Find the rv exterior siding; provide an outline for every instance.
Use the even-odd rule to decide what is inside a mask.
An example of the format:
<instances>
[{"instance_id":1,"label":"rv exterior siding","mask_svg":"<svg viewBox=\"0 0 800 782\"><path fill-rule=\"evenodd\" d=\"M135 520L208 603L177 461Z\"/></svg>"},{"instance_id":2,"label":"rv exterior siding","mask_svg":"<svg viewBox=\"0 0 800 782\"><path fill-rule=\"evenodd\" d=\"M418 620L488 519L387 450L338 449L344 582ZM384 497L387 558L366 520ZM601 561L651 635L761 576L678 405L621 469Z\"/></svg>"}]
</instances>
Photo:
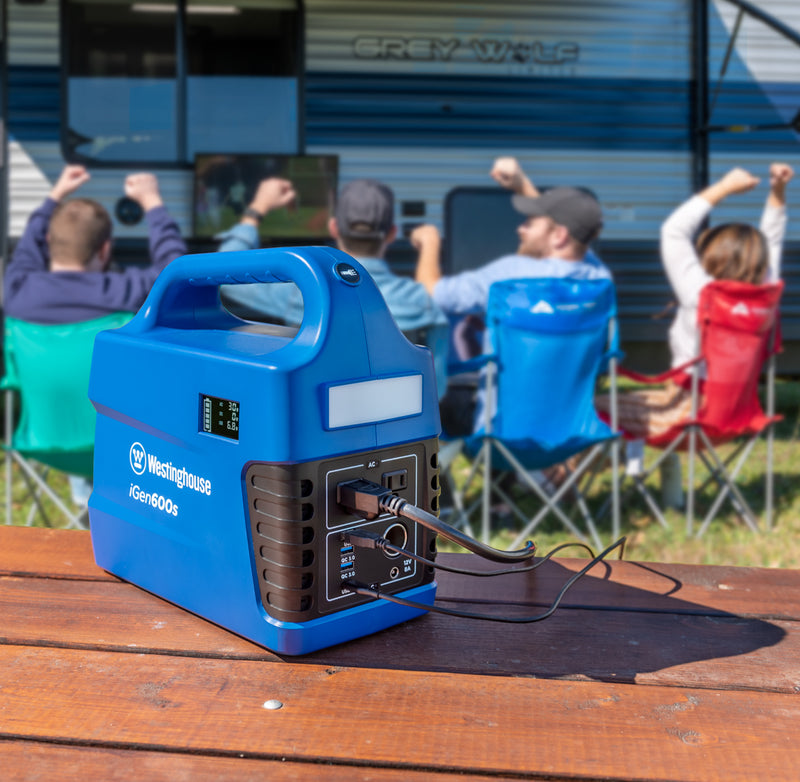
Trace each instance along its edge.
<instances>
[{"instance_id":1,"label":"rv exterior siding","mask_svg":"<svg viewBox=\"0 0 800 782\"><path fill-rule=\"evenodd\" d=\"M425 198L430 219L439 220L446 191L458 185L489 185L488 170L496 154L516 154L542 184L569 183L591 187L603 201L607 214L605 235L611 238L651 238L668 207L685 193L689 175L688 96L690 39L688 2L569 3L508 1L490 5L450 1L361 3L309 0L307 8L306 139L310 151L329 149L342 155L344 177L378 173L397 188L400 199ZM643 163L659 173L662 188L642 187Z\"/></svg>"},{"instance_id":2,"label":"rv exterior siding","mask_svg":"<svg viewBox=\"0 0 800 782\"><path fill-rule=\"evenodd\" d=\"M446 191L459 184L487 184L487 168L495 154L517 153L542 182L573 182L594 188L608 208L608 237L649 237L669 206L686 191L689 174L688 110L689 0L665 0L653 3L531 3L522 1L493 4L489 14L483 4L458 2L343 2L308 0L306 8L306 150L340 154L342 181L366 175L382 177L398 190L399 199L425 200L427 217L439 222ZM43 5L9 5L9 125L12 143L10 236L18 236L31 209L39 202L62 165L60 142L59 0L47 0ZM189 233L191 176L185 169L159 171L182 229ZM118 196L121 169L96 168L86 193L111 206ZM661 172L661 188L641 188L642 160ZM117 226L119 236L141 236L141 229ZM408 49L400 54L395 47L401 38Z\"/></svg>"},{"instance_id":3,"label":"rv exterior siding","mask_svg":"<svg viewBox=\"0 0 800 782\"><path fill-rule=\"evenodd\" d=\"M623 316L623 337L662 339L667 322L650 319L670 298L657 256L658 227L672 208L691 193L692 0L585 0L574 2L507 0L490 4L447 0L305 0L304 136L307 153L339 154L341 182L366 175L383 179L397 191L399 223L403 201L424 202L426 220L442 224L445 196L452 187L490 184L487 171L496 155L516 154L540 184L574 184L591 187L602 200L606 217L603 249L619 283ZM64 165L61 149L62 86L58 0L32 5L8 1L9 236L13 241ZM786 123L800 108L800 49L757 21L744 19L710 122L723 125ZM780 157L800 168L798 135L788 128L746 133L713 133L710 140L712 178L736 164L764 172L770 160ZM738 9L728 0L709 0L710 90L713 94ZM190 234L192 176L189 167L159 168L165 198L186 235ZM95 167L85 193L113 209L127 167ZM785 313L800 309L800 280L794 281L800 221L790 220ZM720 219L755 219L764 196L763 188L720 209ZM763 0L757 5L800 31L800 5L794 0ZM114 225L117 237L142 239L145 228ZM792 337L793 321L783 331Z\"/></svg>"},{"instance_id":4,"label":"rv exterior siding","mask_svg":"<svg viewBox=\"0 0 800 782\"><path fill-rule=\"evenodd\" d=\"M725 0L713 0L709 16L709 87L713 108L709 121L709 125L733 128L733 132L713 132L709 138L711 179L717 178L733 166L740 165L750 169L765 179L769 163L775 160L786 160L800 172L800 136L789 128L748 130L748 128L790 122L800 109L800 48L762 23L746 15L742 18L733 53L715 99L716 86L731 33L735 30L738 8ZM778 361L782 372L800 373L800 221L798 217L798 191L795 180L789 191L789 221L782 268L786 286L781 306L782 327L786 352ZM760 212L765 190L763 185L752 193L730 200L715 211L715 221L754 221ZM796 31L800 32L800 4L792 0L761 0L756 5Z\"/></svg>"},{"instance_id":5,"label":"rv exterior siding","mask_svg":"<svg viewBox=\"0 0 800 782\"><path fill-rule=\"evenodd\" d=\"M491 4L445 0L430 2L406 0L306 0L305 137L308 151L340 153L342 181L365 175L385 177L405 198L426 201L428 217L438 221L446 192L452 185L487 184L486 167L495 154L518 154L542 182L580 183L596 189L608 212L607 238L651 238L668 210L690 191L690 0L554 3L517 0ZM61 78L58 0L24 6L13 1L8 4L8 23L11 238L18 236L31 209L36 205L63 164L60 147ZM767 123L790 119L800 106L800 50L758 22L746 18L711 120L722 124ZM714 134L711 140L713 174L734 160L758 168L773 155L798 156L797 135L790 131L767 131L761 134ZM724 0L713 0L710 11L712 89L736 15L736 6ZM183 229L189 231L190 174L184 170L160 171ZM108 203L117 198L122 170L95 169L90 194ZM800 6L792 0L769 0L759 5L800 30ZM118 226L121 235L140 235L139 230ZM792 224L789 237L800 237L800 227Z\"/></svg>"}]
</instances>

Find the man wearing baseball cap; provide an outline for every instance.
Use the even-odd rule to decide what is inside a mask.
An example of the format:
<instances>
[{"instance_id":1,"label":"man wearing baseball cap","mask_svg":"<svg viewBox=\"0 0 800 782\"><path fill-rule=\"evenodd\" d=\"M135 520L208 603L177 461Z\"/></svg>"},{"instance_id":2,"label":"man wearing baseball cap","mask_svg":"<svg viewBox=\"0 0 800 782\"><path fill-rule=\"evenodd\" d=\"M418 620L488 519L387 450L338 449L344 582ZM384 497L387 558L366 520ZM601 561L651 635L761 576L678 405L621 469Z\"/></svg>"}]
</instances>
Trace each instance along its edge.
<instances>
[{"instance_id":1,"label":"man wearing baseball cap","mask_svg":"<svg viewBox=\"0 0 800 782\"><path fill-rule=\"evenodd\" d=\"M588 246L602 230L602 211L595 197L587 191L570 187L557 187L541 193L524 173L515 158L505 157L496 160L490 174L502 186L514 192L511 204L526 218L517 229L519 240L517 252L497 259L479 268L448 277L442 277L439 262L440 239L438 229L431 225L420 226L411 233L410 240L419 251L416 279L425 286L435 302L449 317L452 323L453 351L461 359L480 354L483 337L483 316L488 305L489 288L494 282L510 279L537 278L561 278L584 279L611 278L611 273ZM443 426L453 435L468 433L482 421L475 376L452 377L445 396L440 403Z\"/></svg>"},{"instance_id":2,"label":"man wearing baseball cap","mask_svg":"<svg viewBox=\"0 0 800 782\"><path fill-rule=\"evenodd\" d=\"M374 280L399 328L414 342L424 342L433 352L440 394L444 392L446 376L448 320L421 284L408 277L393 274L384 258L387 248L396 238L397 230L394 220L394 194L388 186L373 179L356 179L340 188L333 216L328 222L328 230L340 250L356 258ZM235 312L251 318L262 316L277 318L290 325L300 324L303 314L303 300L298 288L293 284L275 284L223 285L223 302ZM295 195L290 181L271 178L262 182L239 224L226 234L219 252L253 249L259 246L258 223L268 211L288 205Z\"/></svg>"},{"instance_id":3,"label":"man wearing baseball cap","mask_svg":"<svg viewBox=\"0 0 800 782\"><path fill-rule=\"evenodd\" d=\"M458 315L486 311L490 286L497 280L550 277L581 279L611 278L611 273L590 248L591 242L599 236L603 226L602 210L596 198L586 190L570 187L557 187L541 193L524 174L515 158L498 158L490 174L501 184L514 192L511 204L526 218L517 229L519 240L517 252L497 259L479 268L448 277L442 277L438 256L438 230L432 226L420 226L411 236L411 241L420 251L416 277L432 295L434 300L447 314Z\"/></svg>"},{"instance_id":4,"label":"man wearing baseball cap","mask_svg":"<svg viewBox=\"0 0 800 782\"><path fill-rule=\"evenodd\" d=\"M329 232L336 241L338 248L356 258L370 274L381 292L400 330L406 333L437 327L441 349L431 345L436 359L441 359L442 372L445 367L448 321L421 284L408 277L402 277L393 273L384 259L386 249L396 239L397 229L394 223L394 196L392 190L383 183L370 179L359 179L350 182L340 190L333 218L329 221Z\"/></svg>"}]
</instances>

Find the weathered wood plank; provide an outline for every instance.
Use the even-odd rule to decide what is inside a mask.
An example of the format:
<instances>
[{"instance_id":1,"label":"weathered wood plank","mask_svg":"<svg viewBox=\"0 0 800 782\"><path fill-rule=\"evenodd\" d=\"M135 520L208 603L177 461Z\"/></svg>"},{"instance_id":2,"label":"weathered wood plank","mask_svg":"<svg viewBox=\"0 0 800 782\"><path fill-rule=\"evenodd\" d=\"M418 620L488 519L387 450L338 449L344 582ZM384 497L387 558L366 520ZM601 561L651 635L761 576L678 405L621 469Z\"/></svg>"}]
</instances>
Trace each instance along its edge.
<instances>
[{"instance_id":1,"label":"weathered wood plank","mask_svg":"<svg viewBox=\"0 0 800 782\"><path fill-rule=\"evenodd\" d=\"M4 643L107 649L138 652L154 651L192 656L238 657L245 659L281 659L263 648L149 593L123 582L108 583L51 579L0 577L0 639Z\"/></svg>"},{"instance_id":2,"label":"weathered wood plank","mask_svg":"<svg viewBox=\"0 0 800 782\"><path fill-rule=\"evenodd\" d=\"M0 525L0 575L28 575L41 577L101 580L115 580L115 578L96 566L92 552L90 532L80 530L60 530L20 527Z\"/></svg>"},{"instance_id":3,"label":"weathered wood plank","mask_svg":"<svg viewBox=\"0 0 800 782\"><path fill-rule=\"evenodd\" d=\"M349 643L290 660L307 663L514 676L585 679L714 688L738 688L790 692L800 689L800 624L726 616L564 609L541 623L505 625L431 615ZM128 584L10 577L0 578L0 640L7 644L24 644L246 659L279 660L273 653ZM512 608L472 607L487 612L512 613Z\"/></svg>"},{"instance_id":4,"label":"weathered wood plank","mask_svg":"<svg viewBox=\"0 0 800 782\"><path fill-rule=\"evenodd\" d=\"M90 779L105 782L126 782L133 780L148 782L250 782L257 779L272 782L293 782L298 779L331 782L424 782L433 778L430 771L421 772L410 769L398 769L294 762L287 758L273 759L210 756L193 753L142 751L86 746L72 746L13 740L0 742L0 764L3 782L30 782L34 780L53 780L57 782L85 782ZM462 774L437 773L434 778L439 782L465 782ZM470 782L493 782L512 779L507 777L469 775Z\"/></svg>"},{"instance_id":5,"label":"weathered wood plank","mask_svg":"<svg viewBox=\"0 0 800 782\"><path fill-rule=\"evenodd\" d=\"M773 619L800 620L800 571L795 570L625 562L612 560L607 565L598 565L569 591L562 606L601 607L610 606L652 611L702 613L725 613ZM109 581L118 580L94 564L89 532L73 530L47 530L0 526L0 575L24 575ZM439 599L486 602L498 601L534 606L548 605L569 575L584 566L585 559L557 559L532 573L492 578L472 578L440 572L437 577ZM485 570L498 567L469 554L440 554L441 562Z\"/></svg>"},{"instance_id":6,"label":"weathered wood plank","mask_svg":"<svg viewBox=\"0 0 800 782\"><path fill-rule=\"evenodd\" d=\"M647 780L671 779L733 782L761 778L768 768L771 781L794 780L800 759L800 744L796 741L800 702L792 695L647 687L618 684L340 668L267 662L220 660L7 646L0 648L0 734L10 738L52 742L102 743L116 748L252 756L308 762L334 762L401 769L497 774L529 774ZM278 711L263 708L270 698L284 703Z\"/></svg>"}]
</instances>

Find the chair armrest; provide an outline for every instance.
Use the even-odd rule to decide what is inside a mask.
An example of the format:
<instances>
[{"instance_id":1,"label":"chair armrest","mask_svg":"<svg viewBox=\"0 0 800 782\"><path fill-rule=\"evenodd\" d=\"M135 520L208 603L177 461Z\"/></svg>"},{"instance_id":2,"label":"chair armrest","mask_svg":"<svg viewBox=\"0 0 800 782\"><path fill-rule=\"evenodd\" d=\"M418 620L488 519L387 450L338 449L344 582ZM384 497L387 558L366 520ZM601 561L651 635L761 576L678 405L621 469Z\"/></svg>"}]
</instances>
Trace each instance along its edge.
<instances>
[{"instance_id":1,"label":"chair armrest","mask_svg":"<svg viewBox=\"0 0 800 782\"><path fill-rule=\"evenodd\" d=\"M19 384L17 380L13 377L6 375L0 379L0 391L19 391Z\"/></svg>"},{"instance_id":2,"label":"chair armrest","mask_svg":"<svg viewBox=\"0 0 800 782\"><path fill-rule=\"evenodd\" d=\"M602 355L599 368L599 374L608 374L610 369L610 362L614 359L616 362L616 371L619 372L620 364L624 359L625 355L625 352L619 349L610 349Z\"/></svg>"},{"instance_id":3,"label":"chair armrest","mask_svg":"<svg viewBox=\"0 0 800 782\"><path fill-rule=\"evenodd\" d=\"M497 358L495 354L483 354L464 361L449 363L447 367L448 376L453 376L478 371L491 361Z\"/></svg>"},{"instance_id":4,"label":"chair armrest","mask_svg":"<svg viewBox=\"0 0 800 782\"><path fill-rule=\"evenodd\" d=\"M644 384L660 384L680 374L684 374L686 369L694 365L699 363L704 359L701 355L687 362L657 375L646 375L626 368L622 366L617 367L617 374Z\"/></svg>"}]
</instances>

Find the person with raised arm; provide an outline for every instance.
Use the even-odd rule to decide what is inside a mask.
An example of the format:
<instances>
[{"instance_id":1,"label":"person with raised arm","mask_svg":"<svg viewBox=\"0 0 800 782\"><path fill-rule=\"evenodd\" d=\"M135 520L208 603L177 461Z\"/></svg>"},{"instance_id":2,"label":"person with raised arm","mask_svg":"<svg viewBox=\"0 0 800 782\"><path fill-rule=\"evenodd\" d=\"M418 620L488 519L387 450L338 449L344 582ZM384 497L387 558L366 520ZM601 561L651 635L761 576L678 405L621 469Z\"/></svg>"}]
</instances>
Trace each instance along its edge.
<instances>
[{"instance_id":1,"label":"person with raised arm","mask_svg":"<svg viewBox=\"0 0 800 782\"><path fill-rule=\"evenodd\" d=\"M112 221L106 209L95 200L84 198L68 198L90 180L90 173L82 165L66 165L41 207L33 212L15 249L4 275L4 307L6 315L25 321L47 324L65 324L94 319L113 312L136 312L143 303L157 276L166 265L187 251L178 227L165 208L155 175L148 173L133 173L124 180L125 194L143 208L148 227L150 264L145 266L131 266L119 271L111 270L112 250Z\"/></svg>"}]
</instances>

